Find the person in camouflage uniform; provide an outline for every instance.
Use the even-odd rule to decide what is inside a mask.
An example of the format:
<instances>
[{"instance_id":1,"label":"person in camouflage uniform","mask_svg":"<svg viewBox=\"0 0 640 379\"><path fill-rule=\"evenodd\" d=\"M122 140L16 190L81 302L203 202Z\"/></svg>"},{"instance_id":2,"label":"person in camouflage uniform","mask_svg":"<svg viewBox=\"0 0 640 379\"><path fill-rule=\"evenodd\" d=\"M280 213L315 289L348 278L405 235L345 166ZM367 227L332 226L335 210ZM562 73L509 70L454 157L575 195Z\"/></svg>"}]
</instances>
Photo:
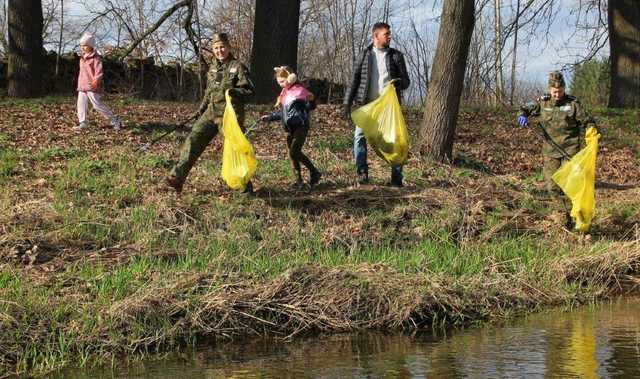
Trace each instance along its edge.
<instances>
[{"instance_id":1,"label":"person in camouflage uniform","mask_svg":"<svg viewBox=\"0 0 640 379\"><path fill-rule=\"evenodd\" d=\"M237 115L239 124L243 127L244 117L244 104L254 93L254 86L250 78L249 72L246 66L231 54L229 40L226 32L213 35L212 46L215 59L211 64L207 76L207 84L205 93L197 114L199 116L181 149L179 160L166 180L167 184L180 193L190 170L212 139L216 136L221 125L226 104L225 95L226 90L229 90L232 105ZM245 192L252 192L252 186L250 181L246 187Z\"/></svg>"},{"instance_id":2,"label":"person in camouflage uniform","mask_svg":"<svg viewBox=\"0 0 640 379\"><path fill-rule=\"evenodd\" d=\"M561 191L552 180L552 176L560 167L562 163L577 153L580 149L582 136L587 126L595 126L595 122L576 98L565 93L565 83L562 73L555 71L550 73L548 82L549 88L549 93L542 96L534 103L521 107L523 112L518 119L518 123L522 126L528 126L528 117L539 117L539 122L543 126L552 142L545 139L542 151L544 159L543 172L547 190L552 191ZM567 153L567 157L560 149Z\"/></svg>"}]
</instances>

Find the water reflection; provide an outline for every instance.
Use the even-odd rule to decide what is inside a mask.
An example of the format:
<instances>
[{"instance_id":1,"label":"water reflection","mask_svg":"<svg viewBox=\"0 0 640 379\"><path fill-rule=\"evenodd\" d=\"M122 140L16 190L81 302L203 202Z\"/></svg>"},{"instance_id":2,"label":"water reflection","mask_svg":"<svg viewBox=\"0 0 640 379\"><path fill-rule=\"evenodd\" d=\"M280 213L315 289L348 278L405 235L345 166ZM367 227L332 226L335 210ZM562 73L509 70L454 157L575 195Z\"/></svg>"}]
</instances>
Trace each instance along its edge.
<instances>
[{"instance_id":1,"label":"water reflection","mask_svg":"<svg viewBox=\"0 0 640 379\"><path fill-rule=\"evenodd\" d=\"M533 377L604 378L640 378L640 299L627 298L595 307L568 312L552 312L535 315L503 325L458 331L446 336L421 335L413 336L372 333L357 335L324 336L285 343L271 340L250 341L212 346L200 349L186 357L157 362L145 362L114 370L68 371L58 377L91 378L262 378L527 378Z\"/></svg>"}]
</instances>

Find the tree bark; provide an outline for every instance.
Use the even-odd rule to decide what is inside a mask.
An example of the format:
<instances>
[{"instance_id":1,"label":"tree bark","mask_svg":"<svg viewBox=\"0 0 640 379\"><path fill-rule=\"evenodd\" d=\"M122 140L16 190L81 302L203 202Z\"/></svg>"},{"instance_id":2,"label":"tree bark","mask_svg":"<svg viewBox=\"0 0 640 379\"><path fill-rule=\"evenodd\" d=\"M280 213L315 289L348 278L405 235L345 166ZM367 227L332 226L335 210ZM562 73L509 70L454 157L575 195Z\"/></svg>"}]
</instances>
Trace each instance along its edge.
<instances>
[{"instance_id":1,"label":"tree bark","mask_svg":"<svg viewBox=\"0 0 640 379\"><path fill-rule=\"evenodd\" d=\"M62 50L63 37L64 23L64 0L60 0L60 30L59 35L57 55L56 56L55 75L56 79L59 75L60 57Z\"/></svg>"},{"instance_id":2,"label":"tree bark","mask_svg":"<svg viewBox=\"0 0 640 379\"><path fill-rule=\"evenodd\" d=\"M495 97L495 104L499 105L503 102L504 86L502 53L503 47L502 24L501 17L501 0L494 0L495 42L494 46L495 52L495 78L496 82Z\"/></svg>"},{"instance_id":3,"label":"tree bark","mask_svg":"<svg viewBox=\"0 0 640 379\"><path fill-rule=\"evenodd\" d=\"M516 84L517 55L518 39L519 24L520 12L520 0L517 0L516 13L515 12L514 30L513 53L511 71L511 83L509 101L510 106L514 106L514 100Z\"/></svg>"},{"instance_id":4,"label":"tree bark","mask_svg":"<svg viewBox=\"0 0 640 379\"><path fill-rule=\"evenodd\" d=\"M611 66L611 89L609 101L609 107L620 108L635 108L640 107L640 2L636 0L610 0L608 6L609 37L611 56L610 62Z\"/></svg>"},{"instance_id":5,"label":"tree bark","mask_svg":"<svg viewBox=\"0 0 640 379\"><path fill-rule=\"evenodd\" d=\"M297 58L299 23L300 0L256 0L256 6L251 59L251 70L256 92L254 99L255 103L269 103L273 102L279 90L274 78L273 67L287 65L297 71Z\"/></svg>"},{"instance_id":6,"label":"tree bark","mask_svg":"<svg viewBox=\"0 0 640 379\"><path fill-rule=\"evenodd\" d=\"M40 0L8 0L8 35L9 39L8 62L8 95L12 97L26 98L43 96L44 91L43 82L44 60L43 37L42 38L43 22L42 4Z\"/></svg>"},{"instance_id":7,"label":"tree bark","mask_svg":"<svg viewBox=\"0 0 640 379\"><path fill-rule=\"evenodd\" d=\"M475 9L474 0L444 0L441 22L437 46L433 64L431 80L428 93L423 123L418 136L418 147L422 156L441 162L447 160L452 161L453 143L469 48L475 22Z\"/></svg>"}]
</instances>

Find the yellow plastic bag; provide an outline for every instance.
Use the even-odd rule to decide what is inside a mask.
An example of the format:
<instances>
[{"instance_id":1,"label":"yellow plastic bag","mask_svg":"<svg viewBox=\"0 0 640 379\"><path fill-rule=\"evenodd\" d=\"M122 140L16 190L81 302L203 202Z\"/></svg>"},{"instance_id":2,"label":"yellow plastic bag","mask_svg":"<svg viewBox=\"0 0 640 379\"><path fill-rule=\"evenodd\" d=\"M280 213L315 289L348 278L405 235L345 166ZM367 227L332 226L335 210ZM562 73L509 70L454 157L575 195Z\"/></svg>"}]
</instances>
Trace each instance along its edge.
<instances>
[{"instance_id":1,"label":"yellow plastic bag","mask_svg":"<svg viewBox=\"0 0 640 379\"><path fill-rule=\"evenodd\" d=\"M243 133L239 125L236 114L231 103L228 90L225 95L226 99L226 105L223 117L222 130L224 137L222 164L221 175L229 187L235 190L243 191L248 183L255 173L257 166L257 160L253 148Z\"/></svg>"},{"instance_id":2,"label":"yellow plastic bag","mask_svg":"<svg viewBox=\"0 0 640 379\"><path fill-rule=\"evenodd\" d=\"M406 162L409 148L409 139L406 125L397 96L394 84L390 83L383 90L379 97L375 100L353 111L351 115L353 122L362 129L369 145L372 147L376 154L393 167L402 165Z\"/></svg>"},{"instance_id":3,"label":"yellow plastic bag","mask_svg":"<svg viewBox=\"0 0 640 379\"><path fill-rule=\"evenodd\" d=\"M591 127L587 129L585 138L586 142L586 147L576 154L573 158L562 165L559 170L555 172L552 178L570 199L572 203L572 207L570 215L575 221L575 229L584 232L588 231L595 213L595 177L598 142L600 135L595 128Z\"/></svg>"}]
</instances>

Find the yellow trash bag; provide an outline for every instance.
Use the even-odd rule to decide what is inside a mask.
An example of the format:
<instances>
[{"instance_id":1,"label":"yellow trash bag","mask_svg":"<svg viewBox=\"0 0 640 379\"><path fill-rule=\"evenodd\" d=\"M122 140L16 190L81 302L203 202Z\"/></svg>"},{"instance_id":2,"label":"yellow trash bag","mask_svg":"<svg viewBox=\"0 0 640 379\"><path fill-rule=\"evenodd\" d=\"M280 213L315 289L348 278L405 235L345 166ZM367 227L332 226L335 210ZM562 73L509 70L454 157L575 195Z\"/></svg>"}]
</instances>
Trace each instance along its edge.
<instances>
[{"instance_id":1,"label":"yellow trash bag","mask_svg":"<svg viewBox=\"0 0 640 379\"><path fill-rule=\"evenodd\" d=\"M585 139L586 141L586 147L579 152L570 160L564 163L554 174L552 178L572 202L572 207L570 215L575 221L575 229L584 232L588 231L595 213L595 177L598 142L600 135L594 127L587 128Z\"/></svg>"},{"instance_id":2,"label":"yellow trash bag","mask_svg":"<svg viewBox=\"0 0 640 379\"><path fill-rule=\"evenodd\" d=\"M371 146L377 155L384 159L387 163L393 167L402 165L406 162L409 148L409 142L408 133L406 125L397 96L394 84L390 82L383 90L379 97L375 100L353 111L351 115L353 122L362 129L367 141Z\"/></svg>"},{"instance_id":3,"label":"yellow trash bag","mask_svg":"<svg viewBox=\"0 0 640 379\"><path fill-rule=\"evenodd\" d=\"M221 175L224 180L231 189L244 191L246 185L254 175L257 167L257 160L253 148L241 130L227 90L225 94L226 100L226 105L223 117L222 131L224 138Z\"/></svg>"}]
</instances>

